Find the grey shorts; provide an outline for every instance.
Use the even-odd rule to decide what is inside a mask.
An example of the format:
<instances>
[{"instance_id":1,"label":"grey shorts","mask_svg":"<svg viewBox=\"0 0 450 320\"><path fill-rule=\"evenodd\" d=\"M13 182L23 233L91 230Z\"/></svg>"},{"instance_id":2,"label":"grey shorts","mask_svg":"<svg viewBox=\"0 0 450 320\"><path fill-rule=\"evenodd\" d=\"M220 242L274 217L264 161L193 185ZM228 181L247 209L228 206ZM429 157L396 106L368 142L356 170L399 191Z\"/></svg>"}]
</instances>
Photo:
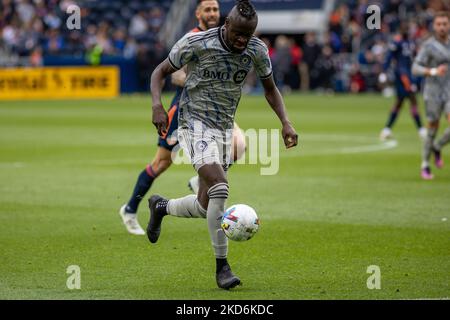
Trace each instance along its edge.
<instances>
[{"instance_id":1,"label":"grey shorts","mask_svg":"<svg viewBox=\"0 0 450 320\"><path fill-rule=\"evenodd\" d=\"M195 130L182 126L178 128L178 140L180 145L189 157L196 171L206 164L211 164L215 163L221 165L226 172L230 163L231 157L231 152L232 130L227 131L209 130Z\"/></svg>"},{"instance_id":2,"label":"grey shorts","mask_svg":"<svg viewBox=\"0 0 450 320\"><path fill-rule=\"evenodd\" d=\"M439 121L443 113L444 114L450 114L450 100L448 101L436 100L425 100L426 117L429 122L435 122Z\"/></svg>"}]
</instances>

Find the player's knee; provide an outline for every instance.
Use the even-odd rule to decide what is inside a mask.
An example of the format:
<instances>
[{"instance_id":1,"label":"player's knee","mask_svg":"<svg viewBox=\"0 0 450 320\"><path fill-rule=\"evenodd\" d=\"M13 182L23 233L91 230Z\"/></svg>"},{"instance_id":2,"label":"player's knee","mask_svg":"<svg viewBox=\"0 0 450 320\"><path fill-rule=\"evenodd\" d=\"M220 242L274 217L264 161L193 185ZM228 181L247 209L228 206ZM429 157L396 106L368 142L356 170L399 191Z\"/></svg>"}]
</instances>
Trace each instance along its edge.
<instances>
[{"instance_id":1,"label":"player's knee","mask_svg":"<svg viewBox=\"0 0 450 320\"><path fill-rule=\"evenodd\" d=\"M208 190L206 189L204 190L199 190L199 192L197 196L198 201L199 205L205 209L207 209L208 208L209 200L207 192Z\"/></svg>"},{"instance_id":2,"label":"player's knee","mask_svg":"<svg viewBox=\"0 0 450 320\"><path fill-rule=\"evenodd\" d=\"M212 164L214 165L205 165L198 169L198 173L202 182L206 186L203 186L207 189L208 189L217 184L222 183L228 184L228 182L225 174L221 166L217 164Z\"/></svg>"}]
</instances>

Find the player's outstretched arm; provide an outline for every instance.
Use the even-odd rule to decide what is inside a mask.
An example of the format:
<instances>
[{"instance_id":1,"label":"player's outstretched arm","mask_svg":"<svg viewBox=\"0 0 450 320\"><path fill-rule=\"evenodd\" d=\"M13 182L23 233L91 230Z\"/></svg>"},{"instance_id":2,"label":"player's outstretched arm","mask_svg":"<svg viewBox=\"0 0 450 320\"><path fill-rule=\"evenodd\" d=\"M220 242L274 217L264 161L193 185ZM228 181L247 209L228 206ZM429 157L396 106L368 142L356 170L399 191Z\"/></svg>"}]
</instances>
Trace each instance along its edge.
<instances>
[{"instance_id":1,"label":"player's outstretched arm","mask_svg":"<svg viewBox=\"0 0 450 320\"><path fill-rule=\"evenodd\" d=\"M441 77L445 75L448 69L447 65L443 64L435 68L429 68L420 64L421 63L415 62L414 63L412 69L412 73L417 76L431 76L431 77L435 76L439 76Z\"/></svg>"},{"instance_id":2,"label":"player's outstretched arm","mask_svg":"<svg viewBox=\"0 0 450 320\"><path fill-rule=\"evenodd\" d=\"M269 78L261 80L263 85L265 93L265 97L271 107L277 115L280 120L282 124L282 134L283 138L286 148L290 148L296 146L298 143L298 136L296 132L288 118L286 110L283 99L278 89L275 84L272 75Z\"/></svg>"},{"instance_id":3,"label":"player's outstretched arm","mask_svg":"<svg viewBox=\"0 0 450 320\"><path fill-rule=\"evenodd\" d=\"M168 123L168 119L167 112L164 110L161 99L161 93L164 86L164 81L166 77L176 71L169 63L168 59L165 59L162 63L158 65L151 75L151 82L152 108L153 115L152 117L152 121L158 131L158 134L161 136L166 132Z\"/></svg>"},{"instance_id":4,"label":"player's outstretched arm","mask_svg":"<svg viewBox=\"0 0 450 320\"><path fill-rule=\"evenodd\" d=\"M442 64L435 68L431 68L427 67L429 58L429 48L425 46L420 49L418 54L414 62L412 67L412 71L413 75L418 76L422 76L433 77L437 76L441 77L446 75L448 68L446 64Z\"/></svg>"}]
</instances>

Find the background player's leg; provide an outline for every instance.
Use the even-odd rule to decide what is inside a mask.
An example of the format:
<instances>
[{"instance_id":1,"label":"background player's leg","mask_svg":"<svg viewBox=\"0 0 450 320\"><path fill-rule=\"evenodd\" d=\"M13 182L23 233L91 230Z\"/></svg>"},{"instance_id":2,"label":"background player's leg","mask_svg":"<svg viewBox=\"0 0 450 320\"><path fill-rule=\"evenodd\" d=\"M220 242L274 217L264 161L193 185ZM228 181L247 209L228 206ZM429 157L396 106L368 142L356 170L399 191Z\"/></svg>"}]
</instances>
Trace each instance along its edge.
<instances>
[{"instance_id":1,"label":"background player's leg","mask_svg":"<svg viewBox=\"0 0 450 320\"><path fill-rule=\"evenodd\" d=\"M380 138L381 140L385 140L391 137L392 136L392 132L391 130L397 118L402 106L404 98L402 97L397 96L396 100L393 106L389 115L388 120L385 126L385 127L380 134Z\"/></svg>"},{"instance_id":2,"label":"background player's leg","mask_svg":"<svg viewBox=\"0 0 450 320\"><path fill-rule=\"evenodd\" d=\"M411 115L413 119L418 130L418 133L421 139L425 140L427 132L425 128L423 126L419 111L418 106L417 100L415 94L414 95L413 93L409 95L410 105L410 109Z\"/></svg>"},{"instance_id":3,"label":"background player's leg","mask_svg":"<svg viewBox=\"0 0 450 320\"><path fill-rule=\"evenodd\" d=\"M437 168L441 168L444 166L444 162L441 153L442 148L449 143L450 143L450 127L449 125L444 132L441 138L434 144L433 148L435 160L435 164ZM447 114L447 119L450 126L450 114L450 113Z\"/></svg>"},{"instance_id":4,"label":"background player's leg","mask_svg":"<svg viewBox=\"0 0 450 320\"><path fill-rule=\"evenodd\" d=\"M141 201L150 188L156 178L166 170L169 168L172 163L171 155L171 151L159 146L157 152L151 164L147 165L147 167L143 170L139 176L134 189L131 197L127 204L126 211L128 213L136 213L139 205Z\"/></svg>"},{"instance_id":5,"label":"background player's leg","mask_svg":"<svg viewBox=\"0 0 450 320\"><path fill-rule=\"evenodd\" d=\"M403 103L404 98L402 97L397 97L393 107L392 108L387 122L385 127L391 129L395 123L397 119Z\"/></svg>"},{"instance_id":6,"label":"background player's leg","mask_svg":"<svg viewBox=\"0 0 450 320\"><path fill-rule=\"evenodd\" d=\"M422 170L421 174L423 179L430 180L428 179L433 179L433 175L431 174L431 170L429 161L433 150L433 145L438 129L439 125L439 121L435 121L437 122L430 122L428 123L427 134L426 138L424 142L422 157L422 167L421 165Z\"/></svg>"},{"instance_id":7,"label":"background player's leg","mask_svg":"<svg viewBox=\"0 0 450 320\"><path fill-rule=\"evenodd\" d=\"M434 141L438 131L440 118L444 107L444 103L440 101L425 100L425 104L426 110L426 114L428 121L427 131L427 136L425 140L423 148L422 159L421 172L422 178L426 180L433 179L433 175L431 174L431 170L429 161L432 153L434 152L436 154L434 147Z\"/></svg>"},{"instance_id":8,"label":"background player's leg","mask_svg":"<svg viewBox=\"0 0 450 320\"><path fill-rule=\"evenodd\" d=\"M446 144L450 143L450 126L449 127L447 127L443 134L443 135L435 145L434 144L436 150L440 151ZM447 118L449 125L450 125L450 112L448 115L447 113Z\"/></svg>"},{"instance_id":9,"label":"background player's leg","mask_svg":"<svg viewBox=\"0 0 450 320\"><path fill-rule=\"evenodd\" d=\"M139 205L141 201L150 188L154 180L172 164L171 155L171 151L161 147L159 147L154 159L140 174L135 185L132 195L128 203L121 207L119 213L122 218L122 220L129 233L137 235L143 235L146 233L139 224L136 215Z\"/></svg>"}]
</instances>

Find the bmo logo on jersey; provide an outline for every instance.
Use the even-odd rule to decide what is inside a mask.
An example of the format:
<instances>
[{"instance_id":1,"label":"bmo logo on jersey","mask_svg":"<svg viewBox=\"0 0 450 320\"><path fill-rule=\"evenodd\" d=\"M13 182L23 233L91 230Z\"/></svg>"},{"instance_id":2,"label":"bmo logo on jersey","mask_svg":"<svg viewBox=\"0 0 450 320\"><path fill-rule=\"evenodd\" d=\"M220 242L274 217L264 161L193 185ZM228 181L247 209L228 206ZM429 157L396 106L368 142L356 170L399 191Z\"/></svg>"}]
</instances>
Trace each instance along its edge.
<instances>
[{"instance_id":1,"label":"bmo logo on jersey","mask_svg":"<svg viewBox=\"0 0 450 320\"><path fill-rule=\"evenodd\" d=\"M216 80L220 80L225 81L230 79L231 77L230 73L228 72L224 72L205 69L202 74L203 78L213 79Z\"/></svg>"}]
</instances>

